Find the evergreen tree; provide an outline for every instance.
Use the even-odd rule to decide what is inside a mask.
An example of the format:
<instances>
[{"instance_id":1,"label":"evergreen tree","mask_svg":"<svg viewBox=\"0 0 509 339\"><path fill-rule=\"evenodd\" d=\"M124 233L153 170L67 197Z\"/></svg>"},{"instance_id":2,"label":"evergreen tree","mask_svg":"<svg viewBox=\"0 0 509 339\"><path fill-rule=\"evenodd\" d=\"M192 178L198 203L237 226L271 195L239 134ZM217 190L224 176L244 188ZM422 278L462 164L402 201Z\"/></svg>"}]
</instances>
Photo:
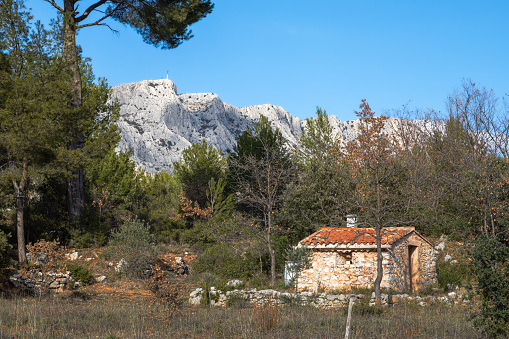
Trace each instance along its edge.
<instances>
[{"instance_id":1,"label":"evergreen tree","mask_svg":"<svg viewBox=\"0 0 509 339\"><path fill-rule=\"evenodd\" d=\"M183 151L182 159L174 164L174 170L175 174L182 184L184 191L186 197L192 201L198 203L201 208L205 208L207 201L207 194L208 184L211 179L217 181L226 176L227 158L222 156L219 150L209 144L204 139L199 143L194 143Z\"/></svg>"},{"instance_id":2,"label":"evergreen tree","mask_svg":"<svg viewBox=\"0 0 509 339\"><path fill-rule=\"evenodd\" d=\"M93 1L82 11L78 7L79 0L45 0L57 10L59 14L63 14L62 41L63 53L72 86L68 94L68 102L73 111L73 115L79 115L83 102L84 93L83 78L79 49L76 43L76 36L79 30L88 27L102 25L109 26L103 22L110 18L134 28L143 38L148 43L168 49L176 47L184 41L190 39L192 35L188 27L210 13L214 5L208 0L167 1L155 0L99 0ZM68 179L68 191L69 219L73 222L80 222L84 211L85 199L83 175L83 167L74 168L73 176ZM85 131L81 130L79 123L70 131L74 132L67 141L68 153L79 152L86 142ZM79 159L79 154L75 157ZM74 119L79 121L78 117Z\"/></svg>"},{"instance_id":3,"label":"evergreen tree","mask_svg":"<svg viewBox=\"0 0 509 339\"><path fill-rule=\"evenodd\" d=\"M2 100L0 108L0 144L6 155L4 161L2 175L11 181L16 199L17 219L18 254L20 264L26 263L24 215L26 201L30 198L27 191L30 180L46 173L52 172L58 155L58 148L63 142L63 131L61 122L67 110L62 105L71 86L67 79L61 58L50 53L51 47L48 32L38 23L31 29L31 16L26 10L22 0L5 0L0 5L0 45L5 56L8 67L3 69L0 78L0 96Z\"/></svg>"},{"instance_id":4,"label":"evergreen tree","mask_svg":"<svg viewBox=\"0 0 509 339\"><path fill-rule=\"evenodd\" d=\"M140 219L146 220L154 229L157 235L165 231L169 231L173 223L170 217L174 216L179 207L179 197L182 187L177 177L173 174L163 171L153 174L147 173L139 174L139 191L135 201L134 211Z\"/></svg>"},{"instance_id":5,"label":"evergreen tree","mask_svg":"<svg viewBox=\"0 0 509 339\"><path fill-rule=\"evenodd\" d=\"M264 241L266 242L271 259L271 280L274 285L276 276L276 254L273 247L272 238L277 229L274 219L274 214L279 210L284 199L284 193L295 177L295 168L291 159L290 153L286 146L286 142L279 129L273 130L267 117L261 116L260 124L255 126L253 131L248 128L237 138L237 143L230 158L229 178L236 192L235 197L245 211L257 220L257 226Z\"/></svg>"},{"instance_id":6,"label":"evergreen tree","mask_svg":"<svg viewBox=\"0 0 509 339\"><path fill-rule=\"evenodd\" d=\"M338 139L329 123L329 119L325 110L317 108L317 117L307 120L301 140L303 151L297 153L301 169L296 181L288 190L281 217L290 225L297 226L303 229L308 235L310 229L319 226L341 225L348 207L346 193L349 188L350 179L348 170L344 162L340 162L336 159L340 153Z\"/></svg>"}]
</instances>

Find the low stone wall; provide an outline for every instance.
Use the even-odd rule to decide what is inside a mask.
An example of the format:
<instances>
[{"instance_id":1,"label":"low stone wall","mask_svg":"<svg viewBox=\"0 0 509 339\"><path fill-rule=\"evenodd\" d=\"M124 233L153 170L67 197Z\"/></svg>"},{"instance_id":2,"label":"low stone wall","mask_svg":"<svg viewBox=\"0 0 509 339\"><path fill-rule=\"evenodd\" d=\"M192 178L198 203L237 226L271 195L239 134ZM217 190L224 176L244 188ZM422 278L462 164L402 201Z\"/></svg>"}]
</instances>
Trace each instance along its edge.
<instances>
[{"instance_id":1,"label":"low stone wall","mask_svg":"<svg viewBox=\"0 0 509 339\"><path fill-rule=\"evenodd\" d=\"M14 275L10 276L9 279L15 287L24 289L31 290L37 293L41 293L47 290L57 292L62 292L70 286L68 285L74 282L74 281L70 274L70 272L68 271L64 273L45 273L39 272L35 273L32 277L28 277L21 275L18 270Z\"/></svg>"},{"instance_id":2,"label":"low stone wall","mask_svg":"<svg viewBox=\"0 0 509 339\"><path fill-rule=\"evenodd\" d=\"M365 295L347 294L336 294L305 292L293 293L281 292L270 289L263 290L249 289L228 291L224 292L211 287L209 291L210 299L210 306L219 307L226 307L230 298L234 298L255 304L273 303L271 304L282 305L292 303L298 303L302 305L307 305L323 309L329 309L347 306L350 298L357 300L364 299ZM402 294L391 295L385 294L381 295L382 306L397 304L403 302L415 302L421 306L426 306L431 303L441 302L447 305L458 304L471 304L471 299L451 291L449 294L440 296L427 296L423 297L414 295ZM206 293L202 288L198 288L190 293L189 303L192 305L201 305ZM375 305L375 296L374 291L368 304L371 306Z\"/></svg>"},{"instance_id":3,"label":"low stone wall","mask_svg":"<svg viewBox=\"0 0 509 339\"><path fill-rule=\"evenodd\" d=\"M261 290L253 289L238 290L228 291L224 292L211 287L209 291L210 299L210 306L225 307L229 299L233 297L238 300L242 300L255 304L263 304L268 302L279 305L297 302L304 305L308 305L320 308L330 308L341 307L347 305L351 297L358 299L363 299L365 295L345 294L340 294L336 295L324 293L301 292L295 293L280 292L272 289ZM205 292L202 288L198 288L190 294L189 303L193 305L200 305L205 296Z\"/></svg>"}]
</instances>

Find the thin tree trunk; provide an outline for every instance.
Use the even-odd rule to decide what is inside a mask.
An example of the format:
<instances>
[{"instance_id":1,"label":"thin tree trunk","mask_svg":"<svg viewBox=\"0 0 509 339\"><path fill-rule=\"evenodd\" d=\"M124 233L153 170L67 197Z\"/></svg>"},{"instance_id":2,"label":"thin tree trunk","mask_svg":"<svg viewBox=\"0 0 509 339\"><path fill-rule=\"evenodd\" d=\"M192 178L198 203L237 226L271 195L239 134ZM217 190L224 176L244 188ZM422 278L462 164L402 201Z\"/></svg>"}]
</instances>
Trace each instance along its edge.
<instances>
[{"instance_id":1,"label":"thin tree trunk","mask_svg":"<svg viewBox=\"0 0 509 339\"><path fill-rule=\"evenodd\" d=\"M267 240L268 248L271 259L271 284L273 285L275 284L276 276L276 261L275 252L272 246L271 241L271 232L270 227L267 232Z\"/></svg>"},{"instance_id":2,"label":"thin tree trunk","mask_svg":"<svg viewBox=\"0 0 509 339\"><path fill-rule=\"evenodd\" d=\"M381 283L383 275L382 257L381 244L381 233L380 226L377 226L376 229L377 254L377 275L374 283L375 295L375 303L378 305L382 304L381 303Z\"/></svg>"},{"instance_id":3,"label":"thin tree trunk","mask_svg":"<svg viewBox=\"0 0 509 339\"><path fill-rule=\"evenodd\" d=\"M19 264L22 265L27 262L26 253L25 235L24 218L24 202L25 192L28 175L28 162L26 158L23 158L23 163L22 178L19 185L14 179L13 182L13 186L15 190L16 197L17 219L17 230L18 252L18 256Z\"/></svg>"},{"instance_id":4,"label":"thin tree trunk","mask_svg":"<svg viewBox=\"0 0 509 339\"><path fill-rule=\"evenodd\" d=\"M377 193L377 209L376 214L377 212L376 218L377 218L375 227L376 233L377 257L377 275L374 283L375 295L375 303L380 306L381 302L381 289L380 287L383 275L382 257L381 244L381 222L380 218L381 208L380 187L380 183L379 179L378 172L376 173Z\"/></svg>"},{"instance_id":5,"label":"thin tree trunk","mask_svg":"<svg viewBox=\"0 0 509 339\"><path fill-rule=\"evenodd\" d=\"M64 0L64 39L63 43L65 60L72 79L73 86L71 96L71 100L70 105L75 108L80 108L82 105L82 81L79 67L79 63L76 45L76 27L74 7L76 0ZM84 191L83 168L74 171L72 177L68 179L67 191L68 199L68 213L69 221L73 223L78 223L82 218L84 210ZM82 131L74 131L74 139L68 143L69 150L75 150L83 147L84 137Z\"/></svg>"}]
</instances>

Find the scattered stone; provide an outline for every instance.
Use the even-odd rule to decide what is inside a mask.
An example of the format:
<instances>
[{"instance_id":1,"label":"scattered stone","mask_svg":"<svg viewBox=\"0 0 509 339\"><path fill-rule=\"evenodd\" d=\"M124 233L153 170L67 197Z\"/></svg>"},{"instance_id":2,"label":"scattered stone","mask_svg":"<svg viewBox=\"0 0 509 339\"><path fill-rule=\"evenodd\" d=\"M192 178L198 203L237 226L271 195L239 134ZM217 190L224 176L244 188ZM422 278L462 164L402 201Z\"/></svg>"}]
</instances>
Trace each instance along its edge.
<instances>
[{"instance_id":1,"label":"scattered stone","mask_svg":"<svg viewBox=\"0 0 509 339\"><path fill-rule=\"evenodd\" d=\"M452 256L448 255L446 255L444 259L445 262L447 262L451 260L452 258Z\"/></svg>"},{"instance_id":2,"label":"scattered stone","mask_svg":"<svg viewBox=\"0 0 509 339\"><path fill-rule=\"evenodd\" d=\"M108 280L106 276L102 275L104 276L100 276L94 279L96 281L94 282L101 283L107 283Z\"/></svg>"},{"instance_id":3,"label":"scattered stone","mask_svg":"<svg viewBox=\"0 0 509 339\"><path fill-rule=\"evenodd\" d=\"M228 281L226 285L229 286L236 288L241 286L245 283L243 281L239 280L231 280L229 281Z\"/></svg>"},{"instance_id":4,"label":"scattered stone","mask_svg":"<svg viewBox=\"0 0 509 339\"><path fill-rule=\"evenodd\" d=\"M123 257L115 267L115 271L119 273L121 273L125 271L128 265L127 261L126 261Z\"/></svg>"},{"instance_id":5,"label":"scattered stone","mask_svg":"<svg viewBox=\"0 0 509 339\"><path fill-rule=\"evenodd\" d=\"M80 254L76 251L74 252L65 254L65 256L68 260L73 261L77 260L79 255Z\"/></svg>"},{"instance_id":6,"label":"scattered stone","mask_svg":"<svg viewBox=\"0 0 509 339\"><path fill-rule=\"evenodd\" d=\"M190 268L187 264L182 257L176 257L175 260L177 266L176 267L174 270L175 273L179 276L186 276L190 273L191 269Z\"/></svg>"},{"instance_id":7,"label":"scattered stone","mask_svg":"<svg viewBox=\"0 0 509 339\"><path fill-rule=\"evenodd\" d=\"M435 247L436 250L443 251L445 248L447 240L447 236L442 234L439 240L439 244L436 246Z\"/></svg>"}]
</instances>

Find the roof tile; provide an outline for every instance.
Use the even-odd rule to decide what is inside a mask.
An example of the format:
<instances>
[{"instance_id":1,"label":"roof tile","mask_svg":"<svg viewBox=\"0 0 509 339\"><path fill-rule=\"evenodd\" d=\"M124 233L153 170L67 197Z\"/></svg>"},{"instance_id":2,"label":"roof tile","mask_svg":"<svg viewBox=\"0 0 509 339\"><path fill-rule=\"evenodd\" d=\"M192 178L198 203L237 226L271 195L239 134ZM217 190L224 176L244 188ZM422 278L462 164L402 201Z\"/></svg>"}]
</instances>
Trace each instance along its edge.
<instances>
[{"instance_id":1,"label":"roof tile","mask_svg":"<svg viewBox=\"0 0 509 339\"><path fill-rule=\"evenodd\" d=\"M324 227L301 241L300 242L301 245L371 245L376 245L376 232L374 228L346 228ZM416 230L414 227L391 227L391 228L382 228L382 245L391 245L399 239Z\"/></svg>"}]
</instances>

